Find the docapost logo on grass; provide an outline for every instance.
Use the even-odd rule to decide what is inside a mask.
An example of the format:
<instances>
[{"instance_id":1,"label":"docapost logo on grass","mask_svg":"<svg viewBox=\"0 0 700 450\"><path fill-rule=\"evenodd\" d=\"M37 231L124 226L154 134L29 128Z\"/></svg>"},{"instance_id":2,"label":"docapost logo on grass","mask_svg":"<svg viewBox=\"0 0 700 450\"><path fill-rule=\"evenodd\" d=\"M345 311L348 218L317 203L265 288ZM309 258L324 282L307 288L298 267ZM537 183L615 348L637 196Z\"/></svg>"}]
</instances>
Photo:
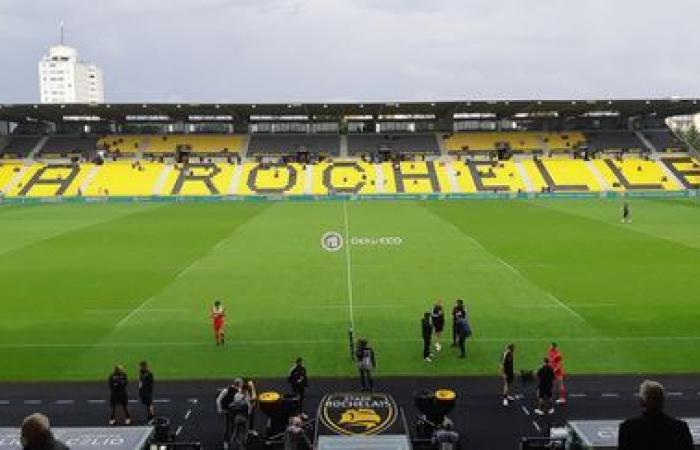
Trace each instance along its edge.
<instances>
[{"instance_id":1,"label":"docapost logo on grass","mask_svg":"<svg viewBox=\"0 0 700 450\"><path fill-rule=\"evenodd\" d=\"M382 393L338 393L325 396L320 407L321 419L324 425L333 432L344 435L375 435L383 432L392 426L396 420L397 414L397 406L392 397Z\"/></svg>"},{"instance_id":2,"label":"docapost logo on grass","mask_svg":"<svg viewBox=\"0 0 700 450\"><path fill-rule=\"evenodd\" d=\"M324 234L321 238L321 247L325 250L330 252L334 252L340 250L343 246L344 241L342 236L340 233L333 231L329 231Z\"/></svg>"},{"instance_id":3,"label":"docapost logo on grass","mask_svg":"<svg viewBox=\"0 0 700 450\"><path fill-rule=\"evenodd\" d=\"M403 243L403 239L398 236L381 236L377 237L369 236L354 236L350 238L350 244L353 246L401 246Z\"/></svg>"}]
</instances>

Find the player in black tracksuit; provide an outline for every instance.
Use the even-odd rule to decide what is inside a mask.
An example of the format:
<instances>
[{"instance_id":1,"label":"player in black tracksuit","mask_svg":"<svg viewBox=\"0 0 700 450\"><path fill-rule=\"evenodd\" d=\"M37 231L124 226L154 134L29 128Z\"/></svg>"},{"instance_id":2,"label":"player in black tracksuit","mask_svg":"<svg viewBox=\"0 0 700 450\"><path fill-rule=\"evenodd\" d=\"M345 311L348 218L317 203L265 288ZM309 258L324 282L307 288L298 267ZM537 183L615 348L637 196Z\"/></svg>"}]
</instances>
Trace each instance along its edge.
<instances>
[{"instance_id":1,"label":"player in black tracksuit","mask_svg":"<svg viewBox=\"0 0 700 450\"><path fill-rule=\"evenodd\" d=\"M438 300L433 307L431 314L431 320L434 331L435 341L434 347L437 352L441 352L441 344L440 340L444 327L445 320L443 307L441 300Z\"/></svg>"},{"instance_id":2,"label":"player in black tracksuit","mask_svg":"<svg viewBox=\"0 0 700 450\"><path fill-rule=\"evenodd\" d=\"M628 202L624 202L622 208L622 222L625 223L631 223L631 213Z\"/></svg>"},{"instance_id":3,"label":"player in black tracksuit","mask_svg":"<svg viewBox=\"0 0 700 450\"><path fill-rule=\"evenodd\" d=\"M457 321L460 318L466 318L466 311L462 300L458 299L452 311L452 325L453 323L452 332L452 347L456 347L458 346Z\"/></svg>"},{"instance_id":4,"label":"player in black tracksuit","mask_svg":"<svg viewBox=\"0 0 700 450\"><path fill-rule=\"evenodd\" d=\"M433 329L431 322L431 314L428 312L426 312L421 320L421 333L423 341L423 357L426 362L432 361L430 350L430 346L432 333Z\"/></svg>"},{"instance_id":5,"label":"player in black tracksuit","mask_svg":"<svg viewBox=\"0 0 700 450\"><path fill-rule=\"evenodd\" d=\"M128 395L127 390L128 382L128 378L122 367L118 365L114 369L113 373L109 376L108 381L110 392L110 399L111 415L109 423L111 425L116 425L116 411L117 407L121 407L123 409L125 417L125 425L129 425L131 422L131 418L128 409Z\"/></svg>"},{"instance_id":6,"label":"player in black tracksuit","mask_svg":"<svg viewBox=\"0 0 700 450\"><path fill-rule=\"evenodd\" d=\"M305 390L308 386L308 380L306 368L304 367L302 358L300 357L295 360L295 365L291 368L287 379L291 387L293 392L299 396L299 406L298 413L303 413L303 406Z\"/></svg>"},{"instance_id":7,"label":"player in black tracksuit","mask_svg":"<svg viewBox=\"0 0 700 450\"><path fill-rule=\"evenodd\" d=\"M554 409L552 406L552 394L555 375L554 371L551 366L548 359L544 358L542 367L538 370L537 374L538 388L537 386L538 402L538 406L535 410L536 415L543 415L547 408L550 415L554 413Z\"/></svg>"},{"instance_id":8,"label":"player in black tracksuit","mask_svg":"<svg viewBox=\"0 0 700 450\"><path fill-rule=\"evenodd\" d=\"M139 397L141 402L147 409L147 420L150 420L154 418L153 394L154 390L154 378L153 374L149 369L146 361L141 361L139 365Z\"/></svg>"}]
</instances>

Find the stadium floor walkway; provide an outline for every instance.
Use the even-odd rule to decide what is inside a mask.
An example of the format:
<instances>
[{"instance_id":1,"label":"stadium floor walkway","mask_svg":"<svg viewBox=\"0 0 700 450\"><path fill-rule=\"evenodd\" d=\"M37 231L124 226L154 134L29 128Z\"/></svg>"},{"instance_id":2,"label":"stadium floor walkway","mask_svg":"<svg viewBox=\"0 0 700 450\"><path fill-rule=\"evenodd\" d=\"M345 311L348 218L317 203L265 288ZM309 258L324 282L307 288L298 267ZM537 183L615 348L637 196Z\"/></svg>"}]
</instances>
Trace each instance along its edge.
<instances>
[{"instance_id":1,"label":"stadium floor walkway","mask_svg":"<svg viewBox=\"0 0 700 450\"><path fill-rule=\"evenodd\" d=\"M670 376L622 376L576 376L569 379L567 385L570 395L568 405L558 409L554 416L542 418L533 415L535 385L519 383L516 391L523 397L509 407L503 407L500 402L500 379L493 377L446 377L436 378L422 377L380 378L376 380L376 390L390 393L405 410L409 426L415 418L416 412L411 395L417 390L449 387L460 395L456 408L450 415L464 439L464 448L486 450L517 449L520 436L540 436L546 434L550 426L562 424L569 419L618 419L638 414L639 408L635 393L640 381L646 378L656 379L664 383L667 393L667 409L672 414L683 417L700 416L700 375ZM26 383L0 383L0 426L17 426L25 415L37 411L48 413L54 426L106 426L108 417L106 376L104 382ZM226 385L228 381L163 381L156 384L156 414L170 417L180 440L201 440L207 449L220 448L221 420L216 414L214 402L218 387ZM311 416L323 394L336 391L350 391L358 388L357 379L312 378L305 407ZM136 424L144 422L144 411L136 402L136 384L131 382L131 411ZM258 392L268 390L286 390L285 382L279 379L257 380ZM263 414L258 412L257 428L262 430Z\"/></svg>"}]
</instances>

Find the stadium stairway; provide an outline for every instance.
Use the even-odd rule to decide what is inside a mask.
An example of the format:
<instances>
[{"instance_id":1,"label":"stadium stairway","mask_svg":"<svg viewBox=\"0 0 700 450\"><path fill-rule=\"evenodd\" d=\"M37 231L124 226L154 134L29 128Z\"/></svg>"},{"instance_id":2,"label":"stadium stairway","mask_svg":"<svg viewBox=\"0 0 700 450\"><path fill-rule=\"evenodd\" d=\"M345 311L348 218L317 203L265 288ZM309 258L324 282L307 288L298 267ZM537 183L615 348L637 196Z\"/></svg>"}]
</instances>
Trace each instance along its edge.
<instances>
[{"instance_id":1,"label":"stadium stairway","mask_svg":"<svg viewBox=\"0 0 700 450\"><path fill-rule=\"evenodd\" d=\"M443 160L447 160L448 157L449 159L449 152L443 138L443 133L436 132L435 135L438 145L440 152L440 154Z\"/></svg>"},{"instance_id":2,"label":"stadium stairway","mask_svg":"<svg viewBox=\"0 0 700 450\"><path fill-rule=\"evenodd\" d=\"M242 140L239 152L241 159L241 160L245 160L247 157L249 147L251 139L251 137L249 134L245 134Z\"/></svg>"},{"instance_id":3,"label":"stadium stairway","mask_svg":"<svg viewBox=\"0 0 700 450\"><path fill-rule=\"evenodd\" d=\"M669 181L673 184L675 189L683 189L683 185L673 172L664 164L660 160L660 154L654 151L650 156L652 160L656 161L657 165L661 168L661 170Z\"/></svg>"},{"instance_id":4,"label":"stadium stairway","mask_svg":"<svg viewBox=\"0 0 700 450\"><path fill-rule=\"evenodd\" d=\"M174 169L174 165L170 164L166 164L163 168L158 177L153 187L153 195L163 195L164 191L165 185Z\"/></svg>"},{"instance_id":5,"label":"stadium stairway","mask_svg":"<svg viewBox=\"0 0 700 450\"><path fill-rule=\"evenodd\" d=\"M455 170L449 157L446 157L444 162L449 183L451 192L459 192L459 185L455 174L456 174ZM441 150L442 153L442 147Z\"/></svg>"},{"instance_id":6,"label":"stadium stairway","mask_svg":"<svg viewBox=\"0 0 700 450\"><path fill-rule=\"evenodd\" d=\"M97 165L93 165L89 170L87 174L80 185L79 190L82 193L86 192L91 184L92 184L98 173L103 166Z\"/></svg>"},{"instance_id":7,"label":"stadium stairway","mask_svg":"<svg viewBox=\"0 0 700 450\"><path fill-rule=\"evenodd\" d=\"M638 139L643 145L646 149L652 152L658 152L658 150L655 146L644 134L639 131L635 131L635 134Z\"/></svg>"},{"instance_id":8,"label":"stadium stairway","mask_svg":"<svg viewBox=\"0 0 700 450\"><path fill-rule=\"evenodd\" d=\"M587 167L593 175L600 186L602 190L607 191L611 190L611 186L598 169L596 165L592 161L588 160L585 163Z\"/></svg>"},{"instance_id":9,"label":"stadium stairway","mask_svg":"<svg viewBox=\"0 0 700 450\"><path fill-rule=\"evenodd\" d=\"M348 138L347 134L340 134L339 152L341 160L342 159L344 159L348 158Z\"/></svg>"},{"instance_id":10,"label":"stadium stairway","mask_svg":"<svg viewBox=\"0 0 700 450\"><path fill-rule=\"evenodd\" d=\"M31 150L29 153L26 157L27 160L33 160L35 156L35 155L39 154L44 146L48 141L49 140L49 136L43 136L36 144Z\"/></svg>"},{"instance_id":11,"label":"stadium stairway","mask_svg":"<svg viewBox=\"0 0 700 450\"><path fill-rule=\"evenodd\" d=\"M534 192L535 188L527 172L523 166L521 160L516 160L514 164L516 169L521 177L526 188L526 192Z\"/></svg>"}]
</instances>

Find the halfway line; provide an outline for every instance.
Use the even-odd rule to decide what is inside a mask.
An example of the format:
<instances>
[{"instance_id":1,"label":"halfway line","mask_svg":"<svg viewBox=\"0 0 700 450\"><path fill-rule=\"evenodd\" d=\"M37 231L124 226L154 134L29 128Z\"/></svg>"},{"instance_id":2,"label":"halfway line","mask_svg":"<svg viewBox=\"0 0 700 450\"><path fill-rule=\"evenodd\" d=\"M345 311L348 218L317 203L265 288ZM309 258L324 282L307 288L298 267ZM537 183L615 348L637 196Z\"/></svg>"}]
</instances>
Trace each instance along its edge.
<instances>
[{"instance_id":1,"label":"halfway line","mask_svg":"<svg viewBox=\"0 0 700 450\"><path fill-rule=\"evenodd\" d=\"M345 246L347 281L347 289L350 325L351 329L354 330L354 322L353 299L352 277L351 270L350 242L349 229L349 222L347 204L347 200L343 202L345 237Z\"/></svg>"}]
</instances>

